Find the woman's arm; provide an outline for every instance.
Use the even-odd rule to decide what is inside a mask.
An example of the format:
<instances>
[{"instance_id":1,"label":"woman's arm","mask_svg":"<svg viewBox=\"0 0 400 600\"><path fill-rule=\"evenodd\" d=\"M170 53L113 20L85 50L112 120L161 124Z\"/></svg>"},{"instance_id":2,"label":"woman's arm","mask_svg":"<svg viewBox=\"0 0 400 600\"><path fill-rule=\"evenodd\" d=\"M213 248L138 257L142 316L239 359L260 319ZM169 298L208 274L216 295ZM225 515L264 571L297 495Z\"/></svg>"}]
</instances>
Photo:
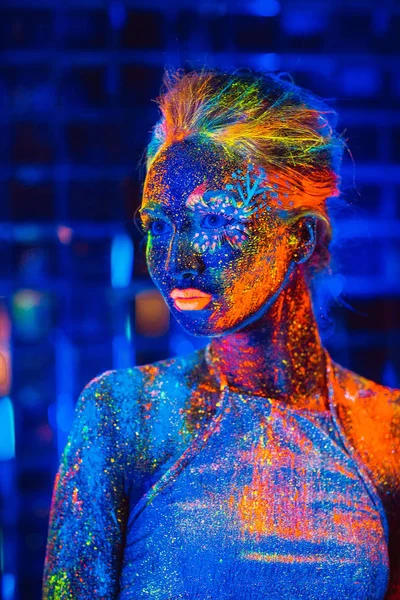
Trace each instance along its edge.
<instances>
[{"instance_id":1,"label":"woman's arm","mask_svg":"<svg viewBox=\"0 0 400 600\"><path fill-rule=\"evenodd\" d=\"M117 599L128 507L128 501L124 488L124 469L127 441L122 439L119 424L121 413L117 406L118 389L114 382L116 371L109 371L90 381L80 395L76 406L73 424L55 480L51 504L48 537L43 578L43 600Z\"/></svg>"}]
</instances>

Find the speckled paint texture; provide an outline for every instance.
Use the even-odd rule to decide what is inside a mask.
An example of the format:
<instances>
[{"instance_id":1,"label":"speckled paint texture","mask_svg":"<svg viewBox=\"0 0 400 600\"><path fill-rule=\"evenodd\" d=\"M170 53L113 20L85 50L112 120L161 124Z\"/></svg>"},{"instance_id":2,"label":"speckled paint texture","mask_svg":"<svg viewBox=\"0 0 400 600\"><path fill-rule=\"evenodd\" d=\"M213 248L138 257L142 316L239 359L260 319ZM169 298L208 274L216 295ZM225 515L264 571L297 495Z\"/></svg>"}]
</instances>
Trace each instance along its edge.
<instances>
[{"instance_id":1,"label":"speckled paint texture","mask_svg":"<svg viewBox=\"0 0 400 600\"><path fill-rule=\"evenodd\" d=\"M381 386L335 364L321 344L311 289L315 276L329 270L331 227L326 199L339 194L339 162L345 143L334 131L330 111L310 93L272 75L218 75L203 72L174 78L160 101L162 117L154 129L148 151L141 214L149 273L175 318L188 333L212 338L202 351L145 366L106 372L91 381L79 396L73 424L54 485L43 584L43 599L196 600L393 600L400 599L400 391Z\"/></svg>"},{"instance_id":2,"label":"speckled paint texture","mask_svg":"<svg viewBox=\"0 0 400 600\"><path fill-rule=\"evenodd\" d=\"M215 375L202 351L183 358L158 363L150 367L106 372L88 384L79 399L74 424L55 483L44 578L44 598L154 598L163 599L199 598L291 599L296 598L383 599L388 577L388 525L382 498L394 497L399 488L399 447L392 442L399 429L399 396L329 362L330 411L290 407L277 400L232 392L226 387L220 395ZM367 440L363 433L373 428L375 434ZM351 392L343 390L343 381Z\"/></svg>"}]
</instances>

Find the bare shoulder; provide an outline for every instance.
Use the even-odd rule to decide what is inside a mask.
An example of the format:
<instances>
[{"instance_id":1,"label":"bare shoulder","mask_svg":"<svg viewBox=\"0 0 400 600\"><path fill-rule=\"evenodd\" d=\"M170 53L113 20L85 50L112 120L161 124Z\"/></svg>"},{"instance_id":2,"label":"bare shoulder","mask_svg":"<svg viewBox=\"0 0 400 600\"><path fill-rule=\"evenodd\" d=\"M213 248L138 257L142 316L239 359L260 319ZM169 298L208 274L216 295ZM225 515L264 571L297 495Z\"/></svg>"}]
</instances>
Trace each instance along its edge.
<instances>
[{"instance_id":1,"label":"bare shoulder","mask_svg":"<svg viewBox=\"0 0 400 600\"><path fill-rule=\"evenodd\" d=\"M382 418L386 415L389 418L392 413L397 413L400 408L400 389L389 387L376 382L337 364L333 362L334 368L334 375L336 386L336 394L341 401L351 405L352 404L357 406L371 414L380 414ZM339 388L342 393L337 393Z\"/></svg>"},{"instance_id":2,"label":"bare shoulder","mask_svg":"<svg viewBox=\"0 0 400 600\"><path fill-rule=\"evenodd\" d=\"M107 370L91 380L84 389L111 394L115 398L135 400L138 405L150 401L157 405L161 399L170 398L179 398L198 383L205 371L204 366L204 348L191 353L170 358L139 366L122 369Z\"/></svg>"},{"instance_id":3,"label":"bare shoulder","mask_svg":"<svg viewBox=\"0 0 400 600\"><path fill-rule=\"evenodd\" d=\"M144 365L135 368L140 374L142 380L144 393L149 393L161 387L161 391L173 396L178 392L188 388L192 388L205 372L204 357L204 348L190 353Z\"/></svg>"},{"instance_id":4,"label":"bare shoulder","mask_svg":"<svg viewBox=\"0 0 400 600\"><path fill-rule=\"evenodd\" d=\"M170 438L176 441L189 434L190 422L194 415L197 395L206 398L207 390L200 394L199 390L203 390L208 374L204 358L204 348L191 353L136 367L105 371L90 381L82 393L90 393L101 408L102 413L108 411L112 419L120 429L125 439L131 440L139 437L142 441L147 439L148 445L154 446L158 440Z\"/></svg>"},{"instance_id":5,"label":"bare shoulder","mask_svg":"<svg viewBox=\"0 0 400 600\"><path fill-rule=\"evenodd\" d=\"M333 369L334 403L346 436L370 470L377 485L389 491L400 490L400 390L377 383L333 362Z\"/></svg>"}]
</instances>

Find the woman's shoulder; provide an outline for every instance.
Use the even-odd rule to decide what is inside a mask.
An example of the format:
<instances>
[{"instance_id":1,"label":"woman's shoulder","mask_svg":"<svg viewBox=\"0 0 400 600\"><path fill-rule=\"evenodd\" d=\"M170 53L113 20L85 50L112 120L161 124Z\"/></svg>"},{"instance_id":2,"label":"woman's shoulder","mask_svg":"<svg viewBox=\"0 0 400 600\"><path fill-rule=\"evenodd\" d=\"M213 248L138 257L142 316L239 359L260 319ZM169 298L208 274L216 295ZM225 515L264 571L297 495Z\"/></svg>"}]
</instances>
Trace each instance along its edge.
<instances>
[{"instance_id":1,"label":"woman's shoulder","mask_svg":"<svg viewBox=\"0 0 400 600\"><path fill-rule=\"evenodd\" d=\"M375 417L379 415L384 421L391 418L400 411L400 389L390 387L376 382L336 363L332 361L332 367L334 375L335 391L335 398L342 404L354 407Z\"/></svg>"},{"instance_id":2,"label":"woman's shoulder","mask_svg":"<svg viewBox=\"0 0 400 600\"><path fill-rule=\"evenodd\" d=\"M91 404L95 404L98 414L105 415L116 423L128 437L135 434L133 429L143 435L150 435L152 430L164 431L168 427L168 435L182 427L182 419L191 411L193 400L201 383L202 387L207 379L207 371L204 360L204 348L191 353L139 366L104 371L92 379L83 389L79 403L91 400Z\"/></svg>"},{"instance_id":3,"label":"woman's shoulder","mask_svg":"<svg viewBox=\"0 0 400 600\"><path fill-rule=\"evenodd\" d=\"M117 432L116 437L126 447L124 452L133 466L138 464L134 457L140 456L140 471L148 473L161 464L179 447L184 447L191 437L192 432L188 418L194 412L192 406L199 384L205 378L204 359L204 350L198 350L192 353L135 367L105 371L90 381L84 389L83 395L88 394L97 405L97 413L102 421L107 420Z\"/></svg>"},{"instance_id":4,"label":"woman's shoulder","mask_svg":"<svg viewBox=\"0 0 400 600\"><path fill-rule=\"evenodd\" d=\"M400 390L377 383L332 361L331 384L333 391L333 403L347 438L374 475L375 482L390 491L400 490Z\"/></svg>"},{"instance_id":5,"label":"woman's shoulder","mask_svg":"<svg viewBox=\"0 0 400 600\"><path fill-rule=\"evenodd\" d=\"M178 390L190 389L197 380L201 377L200 372L204 372L204 348L190 353L138 366L107 370L94 377L86 384L84 391L98 393L102 392L115 396L125 396L134 397L138 400L142 398L146 400L151 394L154 398L163 396L167 393L175 396Z\"/></svg>"}]
</instances>

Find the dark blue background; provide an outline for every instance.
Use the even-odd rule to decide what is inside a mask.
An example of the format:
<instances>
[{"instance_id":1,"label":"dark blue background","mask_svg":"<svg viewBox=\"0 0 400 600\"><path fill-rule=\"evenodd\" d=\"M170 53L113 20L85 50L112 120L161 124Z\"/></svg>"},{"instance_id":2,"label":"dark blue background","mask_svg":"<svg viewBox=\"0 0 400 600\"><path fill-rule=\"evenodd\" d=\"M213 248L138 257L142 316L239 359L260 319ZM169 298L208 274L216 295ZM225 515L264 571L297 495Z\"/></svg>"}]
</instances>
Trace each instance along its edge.
<instances>
[{"instance_id":1,"label":"dark blue background","mask_svg":"<svg viewBox=\"0 0 400 600\"><path fill-rule=\"evenodd\" d=\"M131 223L139 203L143 173L137 166L159 112L153 100L159 93L163 67L251 67L291 72L296 82L325 97L339 113L339 131L344 131L355 162L346 157L343 175L344 196L351 204L337 222L341 237L337 260L342 275L334 283L351 310L337 303L333 309L334 324L325 342L334 359L370 378L394 386L400 386L400 107L400 4L394 1L284 0L144 0L140 1L64 0L3 0L0 10L0 251L0 353L6 362L0 360L0 484L2 597L7 600L39 599L51 493L54 477L72 420L75 401L84 384L103 370L153 361L203 345L206 340L189 338L172 321L147 276L142 239Z\"/></svg>"}]
</instances>

